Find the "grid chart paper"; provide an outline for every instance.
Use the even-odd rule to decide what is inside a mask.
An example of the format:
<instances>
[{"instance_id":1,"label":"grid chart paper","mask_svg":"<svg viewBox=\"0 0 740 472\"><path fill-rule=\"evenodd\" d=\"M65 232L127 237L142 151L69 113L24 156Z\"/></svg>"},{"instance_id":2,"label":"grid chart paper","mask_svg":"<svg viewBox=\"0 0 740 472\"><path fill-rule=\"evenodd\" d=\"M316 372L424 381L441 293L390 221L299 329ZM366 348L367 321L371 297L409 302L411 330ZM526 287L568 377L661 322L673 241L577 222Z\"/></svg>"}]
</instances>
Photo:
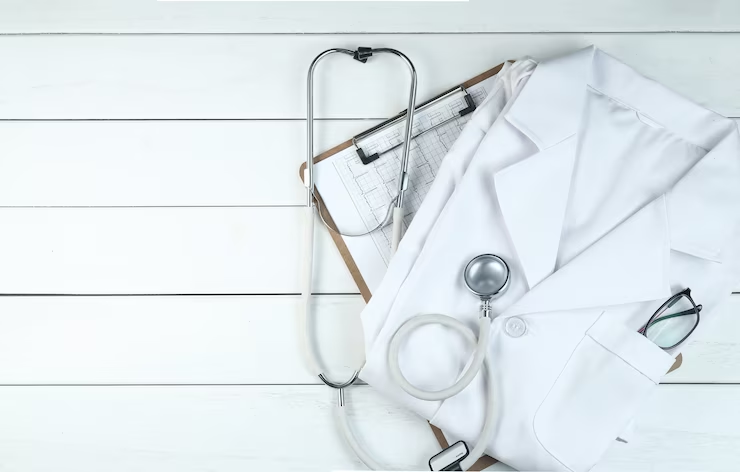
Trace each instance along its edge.
<instances>
[{"instance_id":1,"label":"grid chart paper","mask_svg":"<svg viewBox=\"0 0 740 472\"><path fill-rule=\"evenodd\" d=\"M372 163L364 165L359 158L353 146L336 155L333 164L367 230L376 226L385 218L392 200L397 196L402 154L402 147L382 155ZM473 114L467 114L413 140L410 152L409 173L409 185L404 198L404 232L411 222L434 180L443 159ZM466 106L462 93L428 107L414 117L413 136L457 115ZM362 148L369 155L402 142L405 122L401 122L362 141ZM391 257L392 223L370 234L387 267ZM483 82L468 89L476 105L480 105L488 94ZM340 221L336 223L342 228Z\"/></svg>"}]
</instances>

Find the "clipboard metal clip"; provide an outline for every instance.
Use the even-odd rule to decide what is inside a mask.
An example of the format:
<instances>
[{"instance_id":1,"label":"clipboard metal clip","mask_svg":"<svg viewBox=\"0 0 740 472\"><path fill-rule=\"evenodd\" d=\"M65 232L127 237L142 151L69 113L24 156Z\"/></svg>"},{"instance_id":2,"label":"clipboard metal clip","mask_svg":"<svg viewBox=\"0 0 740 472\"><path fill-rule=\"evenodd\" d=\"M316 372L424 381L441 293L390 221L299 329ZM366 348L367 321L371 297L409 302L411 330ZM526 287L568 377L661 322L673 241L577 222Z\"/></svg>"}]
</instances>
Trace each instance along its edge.
<instances>
[{"instance_id":1,"label":"clipboard metal clip","mask_svg":"<svg viewBox=\"0 0 740 472\"><path fill-rule=\"evenodd\" d=\"M474 100L465 87L461 85L450 90L418 106L415 110L416 116L424 110L443 101L455 99L461 94L464 106L455 112L455 115L418 132L411 137L412 141L432 131L448 124L475 111L476 107ZM371 152L361 146L361 142L366 140L372 136L385 130L403 121L406 117L407 111L403 111L397 115L358 135L353 138L352 142L361 161L365 165L372 163L383 155L395 150L404 145L404 141L402 140L385 148Z\"/></svg>"}]
</instances>

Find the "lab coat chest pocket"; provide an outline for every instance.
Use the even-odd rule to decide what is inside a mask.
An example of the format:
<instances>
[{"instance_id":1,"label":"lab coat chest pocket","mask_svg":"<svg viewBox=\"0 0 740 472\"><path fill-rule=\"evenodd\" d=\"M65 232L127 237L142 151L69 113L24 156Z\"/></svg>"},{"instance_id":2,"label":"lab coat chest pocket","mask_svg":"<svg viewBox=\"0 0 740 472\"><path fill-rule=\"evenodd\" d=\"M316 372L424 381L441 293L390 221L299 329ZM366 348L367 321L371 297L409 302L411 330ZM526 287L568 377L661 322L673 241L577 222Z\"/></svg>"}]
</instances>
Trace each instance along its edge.
<instances>
[{"instance_id":1,"label":"lab coat chest pocket","mask_svg":"<svg viewBox=\"0 0 740 472\"><path fill-rule=\"evenodd\" d=\"M533 428L536 436L541 445L555 460L568 469L575 471L590 470L624 428L674 361L672 357L640 334L630 330L604 312L579 343L535 414Z\"/></svg>"}]
</instances>

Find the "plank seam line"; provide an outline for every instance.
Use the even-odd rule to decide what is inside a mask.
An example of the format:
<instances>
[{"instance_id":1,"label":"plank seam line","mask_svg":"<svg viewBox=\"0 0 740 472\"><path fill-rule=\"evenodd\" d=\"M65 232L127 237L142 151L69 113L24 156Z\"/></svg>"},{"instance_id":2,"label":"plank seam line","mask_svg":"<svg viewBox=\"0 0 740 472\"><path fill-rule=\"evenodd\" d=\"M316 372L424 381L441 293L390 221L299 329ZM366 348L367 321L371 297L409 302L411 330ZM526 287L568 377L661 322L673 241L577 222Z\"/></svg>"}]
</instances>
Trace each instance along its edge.
<instances>
[{"instance_id":1,"label":"plank seam line","mask_svg":"<svg viewBox=\"0 0 740 472\"><path fill-rule=\"evenodd\" d=\"M178 384L174 383L146 384L133 383L89 384L52 384L4 384L0 383L0 388L9 387L49 387L53 388L62 387L297 387L301 386L316 387L325 387L324 383L228 383L184 383ZM367 386L365 382L358 381L353 386Z\"/></svg>"},{"instance_id":2,"label":"plank seam line","mask_svg":"<svg viewBox=\"0 0 740 472\"><path fill-rule=\"evenodd\" d=\"M81 123L90 122L120 122L124 123L135 122L246 122L306 122L306 117L286 117L284 118L0 118L0 123L56 123L77 122ZM324 117L320 118L315 118L315 121L332 122L350 122L381 121L387 119L387 117ZM730 119L740 119L740 115L724 116Z\"/></svg>"},{"instance_id":3,"label":"plank seam line","mask_svg":"<svg viewBox=\"0 0 740 472\"><path fill-rule=\"evenodd\" d=\"M665 382L658 385L661 386L735 386L740 385L740 382Z\"/></svg>"},{"instance_id":4,"label":"plank seam line","mask_svg":"<svg viewBox=\"0 0 740 472\"><path fill-rule=\"evenodd\" d=\"M87 206L81 205L0 205L0 210L5 209L287 209L304 208L306 205L296 204L258 204L256 205L91 205Z\"/></svg>"},{"instance_id":5,"label":"plank seam line","mask_svg":"<svg viewBox=\"0 0 740 472\"><path fill-rule=\"evenodd\" d=\"M67 383L63 384L54 383L44 384L0 384L0 388L27 387L35 387L58 388L68 387L73 388L77 387L108 388L126 387L139 388L175 387L282 387L315 387L326 388L323 383L168 383L150 384L142 383L78 384ZM663 383L659 384L660 387L673 386L738 386L740 383L736 382L721 383L703 382L693 383L689 382L681 383ZM353 386L370 387L366 383L359 381Z\"/></svg>"},{"instance_id":6,"label":"plank seam line","mask_svg":"<svg viewBox=\"0 0 740 472\"><path fill-rule=\"evenodd\" d=\"M276 297L301 296L301 293L295 293L287 292L285 293L189 293L135 294L117 294L111 293L101 294L89 293L91 294L79 293L0 293L0 298L7 298L56 297ZM327 296L331 297L336 296L360 296L360 292L329 292L325 293L313 293L312 296Z\"/></svg>"},{"instance_id":7,"label":"plank seam line","mask_svg":"<svg viewBox=\"0 0 740 472\"><path fill-rule=\"evenodd\" d=\"M304 208L306 205L294 204L276 204L268 205L263 205L92 205L88 206L78 205L0 205L0 209L32 209L36 208L41 209L217 209L221 208L226 209L275 209Z\"/></svg>"},{"instance_id":8,"label":"plank seam line","mask_svg":"<svg viewBox=\"0 0 740 472\"><path fill-rule=\"evenodd\" d=\"M156 293L152 294L146 293L124 293L120 294L110 293L101 294L91 293L0 293L0 298L65 297L296 297L303 294L292 292L287 292L283 293ZM360 296L361 294L357 292L328 292L324 293L313 293L312 296L322 297L351 296ZM731 296L740 295L740 292L731 292Z\"/></svg>"},{"instance_id":9,"label":"plank seam line","mask_svg":"<svg viewBox=\"0 0 740 472\"><path fill-rule=\"evenodd\" d=\"M58 122L165 122L305 122L307 118L303 117L271 118L266 118L16 118L0 118L0 122L8 122L15 123L32 122L30 123L45 122L51 123ZM388 118L376 117L324 117L320 118L315 118L315 121L336 122L352 122L381 121Z\"/></svg>"},{"instance_id":10,"label":"plank seam line","mask_svg":"<svg viewBox=\"0 0 740 472\"><path fill-rule=\"evenodd\" d=\"M441 36L460 35L596 35L635 35L670 34L737 34L740 30L721 29L717 30L691 29L660 29L658 30L618 30L588 31L584 30L558 31L545 30L537 31L504 30L490 31L398 31L337 31L303 32L187 32L183 31L161 32L33 32L1 32L0 36L110 36L115 37L138 36L244 36L294 36L298 37L313 36L386 36L430 36L437 35Z\"/></svg>"}]
</instances>

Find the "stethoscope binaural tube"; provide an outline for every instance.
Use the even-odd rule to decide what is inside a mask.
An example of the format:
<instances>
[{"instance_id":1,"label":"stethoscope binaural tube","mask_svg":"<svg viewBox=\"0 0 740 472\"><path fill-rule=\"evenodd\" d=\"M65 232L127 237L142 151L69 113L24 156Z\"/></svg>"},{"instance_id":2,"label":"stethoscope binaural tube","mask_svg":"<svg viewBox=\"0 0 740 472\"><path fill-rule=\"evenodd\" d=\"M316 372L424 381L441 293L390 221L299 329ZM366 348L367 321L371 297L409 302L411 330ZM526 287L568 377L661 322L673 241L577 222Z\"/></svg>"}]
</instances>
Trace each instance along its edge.
<instances>
[{"instance_id":1,"label":"stethoscope binaural tube","mask_svg":"<svg viewBox=\"0 0 740 472\"><path fill-rule=\"evenodd\" d=\"M305 358L311 372L318 376L320 380L328 386L337 390L337 410L340 427L348 443L360 459L371 469L381 469L380 465L361 447L352 433L347 420L344 399L344 389L353 384L360 373L355 370L348 380L341 382L336 382L329 379L321 367L313 347L309 319L311 312L312 281L313 277L314 210L316 204L313 162L314 154L314 111L313 82L316 66L324 58L333 54L344 54L364 63L375 53L389 53L400 57L408 66L411 76L411 82L408 106L398 195L394 201L393 216L393 231L392 250L394 254L401 239L404 195L408 185L409 154L412 135L412 127L417 91L417 74L412 62L403 54L397 50L385 48L374 49L368 48L359 48L355 51L339 48L325 50L314 59L308 71L307 86L307 145L306 166L304 174L304 182L307 188L307 200L304 212L304 233L302 253L301 282L301 315L299 320L301 333L301 342ZM386 220L379 225L385 225Z\"/></svg>"},{"instance_id":2,"label":"stethoscope binaural tube","mask_svg":"<svg viewBox=\"0 0 740 472\"><path fill-rule=\"evenodd\" d=\"M307 199L304 211L304 245L302 249L301 286L302 299L301 304L302 315L300 319L304 356L311 372L318 376L327 385L338 390L351 385L360 373L356 370L346 382L336 382L329 380L320 365L312 345L308 319L311 313L311 303L313 270L314 210L316 204L313 162L314 152L314 73L319 62L328 56L335 54L344 54L364 63L375 54L388 53L401 58L409 69L411 81L406 119L405 135L399 180L399 191L394 203L393 216L394 221L393 234L393 252L395 252L401 236L403 213L402 207L405 193L408 186L409 153L412 136L412 125L416 100L417 86L417 75L413 63L402 52L388 48L365 48L361 47L356 50L337 48L329 49L319 54L310 65L307 78L307 144L306 167L304 173L304 182L307 188Z\"/></svg>"},{"instance_id":3,"label":"stethoscope binaural tube","mask_svg":"<svg viewBox=\"0 0 740 472\"><path fill-rule=\"evenodd\" d=\"M309 68L307 82L307 152L304 179L307 189L307 206L312 208L316 205L313 163L314 151L314 72L319 62L326 57L333 54L343 54L351 56L356 60L364 63L375 54L391 54L397 56L407 65L410 76L410 85L403 144L397 195L391 203L393 208L392 215L393 222L392 237L392 254L396 251L401 239L403 230L403 208L406 191L409 185L410 145L413 138L413 121L416 103L417 87L417 75L415 67L408 57L399 51L391 48L372 48L360 47L355 51L339 48L335 48L324 51L315 58ZM346 236L358 236L368 234L385 225L386 220L380 222L378 226L366 232L354 235L346 234Z\"/></svg>"},{"instance_id":4,"label":"stethoscope binaural tube","mask_svg":"<svg viewBox=\"0 0 740 472\"><path fill-rule=\"evenodd\" d=\"M484 423L478 443L461 464L465 471L481 457L493 431L494 408L493 395L493 374L491 364L486 359L490 325L490 296L483 303L479 334L477 338L472 330L456 319L445 315L425 315L413 318L396 333L389 350L389 367L392 377L407 392L424 400L442 400L455 395L468 386L484 363L487 368L487 385L488 391ZM355 51L337 48L322 52L313 60L308 73L307 136L307 152L304 179L307 189L307 202L304 212L304 241L301 275L301 308L300 325L303 350L309 369L327 385L337 391L337 413L340 428L347 442L361 461L372 470L384 469L359 443L350 428L345 407L344 389L352 385L360 373L356 370L345 382L336 382L329 379L321 367L313 347L309 321L311 309L314 226L315 222L314 211L317 201L315 194L313 163L314 150L313 139L314 110L313 105L313 77L316 66L324 58L333 54L346 54L364 63L375 53L389 53L400 57L408 65L411 75L411 83L401 166L398 195L393 203L393 229L392 250L394 254L402 235L403 206L405 193L408 187L409 154L412 135L412 125L416 98L417 80L415 68L409 59L397 50L385 48L359 48ZM442 324L459 330L468 341L477 346L473 361L460 380L450 387L438 392L426 392L411 385L403 376L398 365L398 353L401 341L411 330L428 323ZM480 267L488 268L494 257L506 267L506 279L498 291L503 291L508 283L508 266L497 256L485 255L473 260L466 268L466 282L469 288L484 299L468 282L471 265L481 258L488 257Z\"/></svg>"},{"instance_id":5,"label":"stethoscope binaural tube","mask_svg":"<svg viewBox=\"0 0 740 472\"><path fill-rule=\"evenodd\" d=\"M393 231L392 250L395 254L402 233L403 207L405 192L408 187L408 173L410 148L412 137L412 127L416 101L417 85L417 75L413 63L402 53L396 50L387 48L359 48L355 51L341 48L333 48L320 53L311 63L307 79L307 145L306 166L303 177L307 190L307 199L304 211L304 226L301 275L301 315L299 319L303 352L310 371L319 377L321 381L331 388L336 389L338 394L337 405L340 424L348 443L364 463L373 470L381 467L362 449L349 428L344 407L344 388L352 385L359 375L359 371L355 371L345 382L336 382L329 379L321 367L313 347L309 321L311 313L311 303L313 271L314 220L314 209L316 204L313 162L314 154L314 72L319 62L329 55L338 54L348 55L364 64L375 53L385 53L392 54L402 59L409 69L411 80L406 118L405 137L399 179L398 194L393 203ZM386 220L379 225L385 225Z\"/></svg>"}]
</instances>

